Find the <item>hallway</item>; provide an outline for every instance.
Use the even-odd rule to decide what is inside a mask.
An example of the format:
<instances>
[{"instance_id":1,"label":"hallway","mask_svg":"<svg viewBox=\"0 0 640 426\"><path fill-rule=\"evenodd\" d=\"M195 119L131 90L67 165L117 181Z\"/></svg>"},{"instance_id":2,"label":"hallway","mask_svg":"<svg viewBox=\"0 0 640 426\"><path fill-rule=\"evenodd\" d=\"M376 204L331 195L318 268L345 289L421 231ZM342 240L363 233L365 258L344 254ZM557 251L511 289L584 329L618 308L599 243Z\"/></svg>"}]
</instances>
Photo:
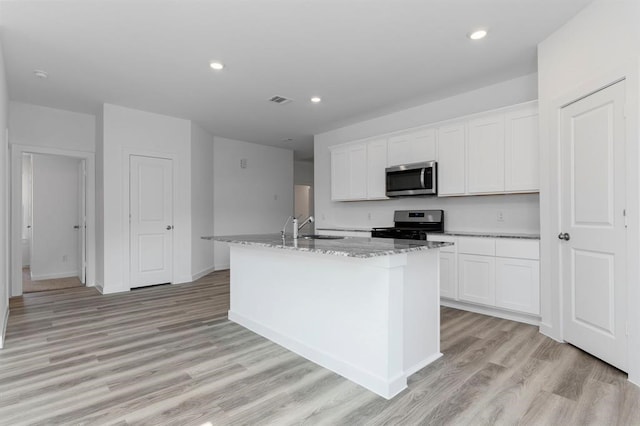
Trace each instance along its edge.
<instances>
[{"instance_id":1,"label":"hallway","mask_svg":"<svg viewBox=\"0 0 640 426\"><path fill-rule=\"evenodd\" d=\"M23 293L30 293L63 289L79 287L85 286L82 284L77 276L71 277L51 279L31 281L30 267L26 267L22 269L23 285Z\"/></svg>"}]
</instances>

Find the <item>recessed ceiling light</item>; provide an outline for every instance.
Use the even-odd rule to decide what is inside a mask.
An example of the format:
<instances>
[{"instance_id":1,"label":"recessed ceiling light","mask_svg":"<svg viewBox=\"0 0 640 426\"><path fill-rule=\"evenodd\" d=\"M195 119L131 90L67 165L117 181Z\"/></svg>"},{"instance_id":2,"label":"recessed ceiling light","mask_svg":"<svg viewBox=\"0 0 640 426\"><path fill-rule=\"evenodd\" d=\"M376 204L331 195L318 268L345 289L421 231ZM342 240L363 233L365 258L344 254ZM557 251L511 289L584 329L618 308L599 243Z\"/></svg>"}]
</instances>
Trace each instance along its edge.
<instances>
[{"instance_id":1,"label":"recessed ceiling light","mask_svg":"<svg viewBox=\"0 0 640 426\"><path fill-rule=\"evenodd\" d=\"M317 103L321 102L322 99L319 97L315 96L310 99L312 103Z\"/></svg>"},{"instance_id":2,"label":"recessed ceiling light","mask_svg":"<svg viewBox=\"0 0 640 426\"><path fill-rule=\"evenodd\" d=\"M216 61L212 61L211 63L210 61L210 67L215 70L221 70L224 68L224 64L223 64L220 62Z\"/></svg>"},{"instance_id":3,"label":"recessed ceiling light","mask_svg":"<svg viewBox=\"0 0 640 426\"><path fill-rule=\"evenodd\" d=\"M479 40L483 38L487 35L488 31L484 29L480 29L472 32L468 34L468 37L473 40Z\"/></svg>"},{"instance_id":4,"label":"recessed ceiling light","mask_svg":"<svg viewBox=\"0 0 640 426\"><path fill-rule=\"evenodd\" d=\"M46 71L42 70L35 70L33 71L35 76L41 79L45 79L48 77L48 73Z\"/></svg>"}]
</instances>

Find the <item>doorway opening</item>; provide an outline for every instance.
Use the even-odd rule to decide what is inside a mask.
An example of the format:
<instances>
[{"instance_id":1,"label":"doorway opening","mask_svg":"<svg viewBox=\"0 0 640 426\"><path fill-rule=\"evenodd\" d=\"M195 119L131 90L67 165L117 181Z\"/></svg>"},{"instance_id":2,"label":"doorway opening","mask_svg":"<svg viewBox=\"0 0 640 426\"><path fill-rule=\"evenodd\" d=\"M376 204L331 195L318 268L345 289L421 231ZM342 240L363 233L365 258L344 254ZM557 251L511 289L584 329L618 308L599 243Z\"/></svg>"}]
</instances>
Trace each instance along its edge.
<instances>
[{"instance_id":1,"label":"doorway opening","mask_svg":"<svg viewBox=\"0 0 640 426\"><path fill-rule=\"evenodd\" d=\"M29 293L85 286L86 279L86 161L81 158L35 153L22 153L21 159L22 171L21 175L22 187L21 201L22 213L21 229L22 289L23 293Z\"/></svg>"},{"instance_id":2,"label":"doorway opening","mask_svg":"<svg viewBox=\"0 0 640 426\"><path fill-rule=\"evenodd\" d=\"M294 185L294 216L302 220L303 220L313 214L313 196L312 187L308 185ZM314 223L308 222L303 229L304 233L314 233Z\"/></svg>"}]
</instances>

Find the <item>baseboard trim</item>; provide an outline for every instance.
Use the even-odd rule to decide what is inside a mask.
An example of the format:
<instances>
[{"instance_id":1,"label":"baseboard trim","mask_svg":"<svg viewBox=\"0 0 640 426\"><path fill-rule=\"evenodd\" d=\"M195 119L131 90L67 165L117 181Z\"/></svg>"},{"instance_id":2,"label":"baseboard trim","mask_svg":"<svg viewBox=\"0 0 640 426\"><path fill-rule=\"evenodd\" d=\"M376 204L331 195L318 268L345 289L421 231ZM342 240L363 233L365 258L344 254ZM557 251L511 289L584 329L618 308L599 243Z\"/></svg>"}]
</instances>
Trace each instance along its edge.
<instances>
[{"instance_id":1,"label":"baseboard trim","mask_svg":"<svg viewBox=\"0 0 640 426\"><path fill-rule=\"evenodd\" d=\"M228 311L228 319L262 336L287 349L313 362L338 374L367 389L387 399L391 399L407 387L406 373L387 379L374 375L340 359L283 334L269 327L263 325L232 311Z\"/></svg>"},{"instance_id":2,"label":"baseboard trim","mask_svg":"<svg viewBox=\"0 0 640 426\"><path fill-rule=\"evenodd\" d=\"M0 349L3 349L5 340L6 332L9 316L10 308L7 306L3 315L2 314L3 322L0 328L1 328L0 333Z\"/></svg>"},{"instance_id":3,"label":"baseboard trim","mask_svg":"<svg viewBox=\"0 0 640 426\"><path fill-rule=\"evenodd\" d=\"M531 315L505 311L495 308L481 306L443 298L441 298L440 303L443 306L464 310L505 319L524 323L536 326L540 326L540 321L538 317Z\"/></svg>"},{"instance_id":4,"label":"baseboard trim","mask_svg":"<svg viewBox=\"0 0 640 426\"><path fill-rule=\"evenodd\" d=\"M102 294L104 295L104 289L103 284L99 282L96 280L94 287Z\"/></svg>"},{"instance_id":5,"label":"baseboard trim","mask_svg":"<svg viewBox=\"0 0 640 426\"><path fill-rule=\"evenodd\" d=\"M32 281L41 280L55 279L66 278L77 277L79 272L75 271L66 271L68 272L63 272L50 274L34 275L32 272L31 277Z\"/></svg>"},{"instance_id":6,"label":"baseboard trim","mask_svg":"<svg viewBox=\"0 0 640 426\"><path fill-rule=\"evenodd\" d=\"M193 275L191 280L194 281L195 281L215 271L216 270L215 266L211 266Z\"/></svg>"},{"instance_id":7,"label":"baseboard trim","mask_svg":"<svg viewBox=\"0 0 640 426\"><path fill-rule=\"evenodd\" d=\"M226 264L219 265L215 265L214 267L214 271L226 270L230 269L230 263L226 263Z\"/></svg>"},{"instance_id":8,"label":"baseboard trim","mask_svg":"<svg viewBox=\"0 0 640 426\"><path fill-rule=\"evenodd\" d=\"M407 378L415 373L419 371L433 362L443 356L443 354L441 353L436 353L425 359L421 361L413 366L409 368L405 369L405 375Z\"/></svg>"},{"instance_id":9,"label":"baseboard trim","mask_svg":"<svg viewBox=\"0 0 640 426\"><path fill-rule=\"evenodd\" d=\"M174 277L174 279L171 284L180 284L189 283L192 281L191 277L192 279L191 275L185 275L187 276Z\"/></svg>"},{"instance_id":10,"label":"baseboard trim","mask_svg":"<svg viewBox=\"0 0 640 426\"><path fill-rule=\"evenodd\" d=\"M563 343L565 342L562 339L558 338L556 334L556 330L552 327L545 323L540 323L539 330L540 333L558 342Z\"/></svg>"}]
</instances>

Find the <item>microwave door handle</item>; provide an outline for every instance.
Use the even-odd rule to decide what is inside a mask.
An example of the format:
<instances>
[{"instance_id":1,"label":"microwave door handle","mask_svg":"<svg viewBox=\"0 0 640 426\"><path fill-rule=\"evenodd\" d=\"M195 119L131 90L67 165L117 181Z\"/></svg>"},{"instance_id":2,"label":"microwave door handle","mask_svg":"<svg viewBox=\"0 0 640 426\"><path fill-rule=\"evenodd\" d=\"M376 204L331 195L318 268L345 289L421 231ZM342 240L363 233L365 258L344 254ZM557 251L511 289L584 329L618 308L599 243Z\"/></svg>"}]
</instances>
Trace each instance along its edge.
<instances>
[{"instance_id":1,"label":"microwave door handle","mask_svg":"<svg viewBox=\"0 0 640 426\"><path fill-rule=\"evenodd\" d=\"M427 170L423 167L421 170L420 178L421 188L425 189L425 170Z\"/></svg>"}]
</instances>

